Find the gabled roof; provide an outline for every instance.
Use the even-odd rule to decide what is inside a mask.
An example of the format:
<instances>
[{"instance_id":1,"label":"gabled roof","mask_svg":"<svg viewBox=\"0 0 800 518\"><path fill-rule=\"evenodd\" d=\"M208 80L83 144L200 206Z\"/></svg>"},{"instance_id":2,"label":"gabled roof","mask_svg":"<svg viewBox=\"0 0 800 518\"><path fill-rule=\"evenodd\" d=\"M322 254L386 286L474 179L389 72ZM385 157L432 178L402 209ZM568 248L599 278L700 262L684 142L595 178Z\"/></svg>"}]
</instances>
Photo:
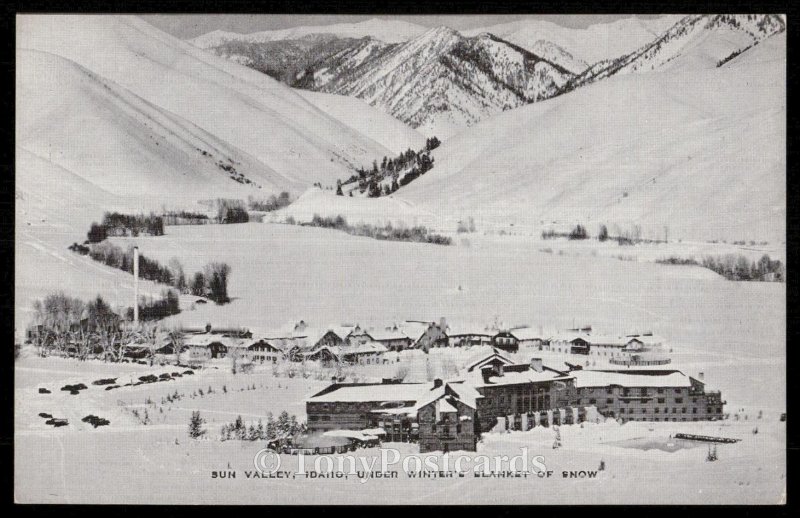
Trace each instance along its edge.
<instances>
[{"instance_id":1,"label":"gabled roof","mask_svg":"<svg viewBox=\"0 0 800 518\"><path fill-rule=\"evenodd\" d=\"M590 342L589 335L586 333L571 331L565 331L563 332L559 332L549 338L550 341L558 341L571 342L574 340L579 338L585 341Z\"/></svg>"},{"instance_id":2,"label":"gabled roof","mask_svg":"<svg viewBox=\"0 0 800 518\"><path fill-rule=\"evenodd\" d=\"M368 331L367 333L373 340L378 341L403 340L410 340L411 338L400 330L385 330L377 329Z\"/></svg>"},{"instance_id":3,"label":"gabled roof","mask_svg":"<svg viewBox=\"0 0 800 518\"><path fill-rule=\"evenodd\" d=\"M448 324L447 333L448 337L469 336L485 336L490 337L495 335L496 331L487 329L487 326L482 326L478 324L470 323L463 324L455 323Z\"/></svg>"},{"instance_id":4,"label":"gabled roof","mask_svg":"<svg viewBox=\"0 0 800 518\"><path fill-rule=\"evenodd\" d=\"M459 400L471 408L477 409L477 400L485 397L479 393L473 386L462 382L448 382L447 387L457 394Z\"/></svg>"},{"instance_id":5,"label":"gabled roof","mask_svg":"<svg viewBox=\"0 0 800 518\"><path fill-rule=\"evenodd\" d=\"M356 326L337 325L339 326L329 326L326 332L330 331L337 335L340 339L344 340L358 327Z\"/></svg>"},{"instance_id":6,"label":"gabled roof","mask_svg":"<svg viewBox=\"0 0 800 518\"><path fill-rule=\"evenodd\" d=\"M413 342L417 342L435 322L410 321L406 321L398 324L398 327L401 332L410 338Z\"/></svg>"},{"instance_id":7,"label":"gabled roof","mask_svg":"<svg viewBox=\"0 0 800 518\"><path fill-rule=\"evenodd\" d=\"M501 355L498 349L493 347L492 349L492 353L488 355L484 353L475 358L465 367L468 372L478 369L494 360L498 360L504 364L509 365L515 363L503 355Z\"/></svg>"},{"instance_id":8,"label":"gabled roof","mask_svg":"<svg viewBox=\"0 0 800 518\"><path fill-rule=\"evenodd\" d=\"M527 340L542 339L544 338L540 332L536 329L529 327L519 328L511 329L509 332L515 337L519 340Z\"/></svg>"}]
</instances>

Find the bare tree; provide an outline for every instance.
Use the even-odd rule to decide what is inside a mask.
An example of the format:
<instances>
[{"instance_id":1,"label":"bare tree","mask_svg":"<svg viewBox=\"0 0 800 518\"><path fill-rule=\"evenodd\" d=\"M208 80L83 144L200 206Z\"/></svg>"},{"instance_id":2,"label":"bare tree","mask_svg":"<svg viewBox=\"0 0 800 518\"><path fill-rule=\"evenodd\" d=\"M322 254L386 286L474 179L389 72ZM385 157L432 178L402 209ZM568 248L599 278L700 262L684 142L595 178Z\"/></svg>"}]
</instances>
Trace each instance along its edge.
<instances>
[{"instance_id":1,"label":"bare tree","mask_svg":"<svg viewBox=\"0 0 800 518\"><path fill-rule=\"evenodd\" d=\"M163 336L159 324L155 322L143 322L139 325L138 332L139 337L147 348L151 366L154 364L156 351L159 347Z\"/></svg>"},{"instance_id":2,"label":"bare tree","mask_svg":"<svg viewBox=\"0 0 800 518\"><path fill-rule=\"evenodd\" d=\"M174 351L176 365L179 365L181 362L181 355L185 342L184 336L182 330L177 326L173 326L168 332L169 339Z\"/></svg>"}]
</instances>

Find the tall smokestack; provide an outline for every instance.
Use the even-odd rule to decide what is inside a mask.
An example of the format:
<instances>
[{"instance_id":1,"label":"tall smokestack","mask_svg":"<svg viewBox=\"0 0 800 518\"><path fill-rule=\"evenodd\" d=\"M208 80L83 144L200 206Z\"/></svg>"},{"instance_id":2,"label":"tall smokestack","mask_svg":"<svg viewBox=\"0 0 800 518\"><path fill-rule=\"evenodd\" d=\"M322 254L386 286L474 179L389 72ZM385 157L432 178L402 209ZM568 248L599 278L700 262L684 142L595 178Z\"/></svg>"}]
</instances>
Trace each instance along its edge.
<instances>
[{"instance_id":1,"label":"tall smokestack","mask_svg":"<svg viewBox=\"0 0 800 518\"><path fill-rule=\"evenodd\" d=\"M133 264L134 286L134 323L138 323L138 288L139 266L139 250L137 245L134 249L134 260Z\"/></svg>"}]
</instances>

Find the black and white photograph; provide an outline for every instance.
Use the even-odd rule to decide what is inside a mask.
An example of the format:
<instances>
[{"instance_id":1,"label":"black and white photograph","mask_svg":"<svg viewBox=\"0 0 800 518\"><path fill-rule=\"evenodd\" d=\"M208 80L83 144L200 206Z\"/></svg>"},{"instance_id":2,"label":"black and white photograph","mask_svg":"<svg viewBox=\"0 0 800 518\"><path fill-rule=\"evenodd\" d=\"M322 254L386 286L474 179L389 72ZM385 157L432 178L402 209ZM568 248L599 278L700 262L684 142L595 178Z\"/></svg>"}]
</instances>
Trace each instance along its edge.
<instances>
[{"instance_id":1,"label":"black and white photograph","mask_svg":"<svg viewBox=\"0 0 800 518\"><path fill-rule=\"evenodd\" d=\"M21 13L15 15L13 263L13 496L17 504L598 505L779 505L787 503L787 17L786 13L690 14L219 14Z\"/></svg>"}]
</instances>

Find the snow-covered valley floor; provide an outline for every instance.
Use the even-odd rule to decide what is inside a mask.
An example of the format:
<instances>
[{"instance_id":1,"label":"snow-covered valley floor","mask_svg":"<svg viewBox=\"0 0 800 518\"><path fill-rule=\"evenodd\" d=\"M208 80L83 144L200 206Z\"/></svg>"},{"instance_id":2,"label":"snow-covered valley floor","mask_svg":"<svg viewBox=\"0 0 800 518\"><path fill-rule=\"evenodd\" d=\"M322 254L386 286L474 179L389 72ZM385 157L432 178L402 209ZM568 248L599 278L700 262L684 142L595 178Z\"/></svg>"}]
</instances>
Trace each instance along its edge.
<instances>
[{"instance_id":1,"label":"snow-covered valley floor","mask_svg":"<svg viewBox=\"0 0 800 518\"><path fill-rule=\"evenodd\" d=\"M776 503L784 499L786 426L777 419L785 409L785 284L775 283L735 283L702 268L661 265L647 261L627 261L577 248L561 254L541 252L544 241L516 236L462 235L470 241L448 246L379 241L330 230L289 225L253 224L169 227L166 237L114 238L120 245L135 241L145 255L166 263L174 255L192 272L213 259L230 263L232 304L186 306L173 320L189 325L244 325L271 328L302 319L317 327L346 322L375 325L408 319L423 319L539 326L548 331L587 324L608 332L651 331L668 339L675 367L694 377L701 371L709 389L722 391L731 420L716 423L588 424L583 428L562 426L563 447L554 451L552 430L485 435L477 453L515 455L523 445L543 456L558 476L550 479L396 479L367 481L378 489L353 493L363 486L358 480L244 480L261 445L248 442L190 441L186 432L191 411L200 410L211 436L240 414L247 422L286 410L304 420L303 399L326 385L325 377L274 377L271 369L234 377L225 361L172 381L106 391L90 382L103 377L133 378L179 370L172 366L118 365L25 355L15 366L16 497L19 502L288 503L294 502L427 503ZM389 376L406 366L409 380L425 380L429 361L442 376L446 366L460 368L482 351L473 349L390 354L390 364L359 366L350 372L362 381ZM705 462L706 446L668 451L669 436L680 431L740 438L741 443L719 446L719 461ZM517 360L541 355L547 365L579 362L575 357L524 349ZM56 289L54 269L27 294L24 279L18 279L18 301L37 296L48 282ZM596 470L602 459L607 467L593 479L559 479L562 470ZM76 283L78 274L92 277L79 258L64 274ZM69 419L69 426L55 428L45 425L40 412ZM80 420L89 413L111 421L111 425L95 429ZM239 471L236 480L211 479L211 471L229 469ZM75 397L59 388L80 381L90 387ZM144 426L130 410L148 411L150 424ZM176 390L186 396L173 403L161 401ZM91 265L123 280L126 275L95 264ZM397 445L402 451L415 452L414 446ZM283 459L289 470L297 458ZM38 394L40 385L53 393Z\"/></svg>"}]
</instances>

